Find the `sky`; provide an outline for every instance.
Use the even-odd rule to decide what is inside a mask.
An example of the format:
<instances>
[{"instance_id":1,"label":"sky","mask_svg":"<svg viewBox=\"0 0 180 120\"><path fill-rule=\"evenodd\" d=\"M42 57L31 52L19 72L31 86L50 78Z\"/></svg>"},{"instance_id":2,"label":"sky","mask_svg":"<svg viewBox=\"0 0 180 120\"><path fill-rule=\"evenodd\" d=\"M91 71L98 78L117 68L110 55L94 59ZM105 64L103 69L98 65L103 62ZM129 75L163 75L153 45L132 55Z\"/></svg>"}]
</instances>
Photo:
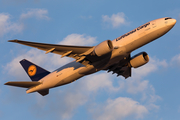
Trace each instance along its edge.
<instances>
[{"instance_id":1,"label":"sky","mask_svg":"<svg viewBox=\"0 0 180 120\"><path fill-rule=\"evenodd\" d=\"M0 70L0 119L5 120L19 119L34 120L47 120L51 119L58 120L130 120L179 120L180 118L180 45L180 0L170 0L166 1L162 0L153 0L149 1L139 0L134 1L112 0L56 0L52 1L44 0L0 0L0 7ZM19 63L23 58L27 59L40 66L50 71L52 71L73 60L73 59L56 55L51 53L47 54L43 51L33 48L14 43L6 42L9 40L16 39L29 41L56 44L71 45L77 45L94 46L105 40L112 40L138 27L145 23L163 17L171 17L177 20L176 25L166 34L160 38L132 52L132 56L143 51L147 52L150 58L150 62L136 69L132 68L132 77L125 79L121 76L117 77L110 72L103 71L90 75L84 77L70 84L51 89L49 94L43 97L37 93L26 94L26 89L17 87L5 86L4 83L11 81L31 81Z\"/></svg>"}]
</instances>

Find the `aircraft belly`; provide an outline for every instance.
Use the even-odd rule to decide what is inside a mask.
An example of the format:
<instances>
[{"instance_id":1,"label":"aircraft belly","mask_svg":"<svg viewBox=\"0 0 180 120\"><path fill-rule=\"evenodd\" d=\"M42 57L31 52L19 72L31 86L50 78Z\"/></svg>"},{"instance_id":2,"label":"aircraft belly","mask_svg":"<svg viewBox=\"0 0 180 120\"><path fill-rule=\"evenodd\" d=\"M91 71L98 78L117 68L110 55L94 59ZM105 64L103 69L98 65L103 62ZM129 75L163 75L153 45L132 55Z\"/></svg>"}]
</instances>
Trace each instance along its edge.
<instances>
[{"instance_id":1,"label":"aircraft belly","mask_svg":"<svg viewBox=\"0 0 180 120\"><path fill-rule=\"evenodd\" d=\"M146 41L149 41L149 36L148 35L144 35L144 36L139 38L135 40L131 43L126 45L125 48L126 46L126 52L130 52L129 53L138 48L142 46L144 46L142 45L149 43Z\"/></svg>"}]
</instances>

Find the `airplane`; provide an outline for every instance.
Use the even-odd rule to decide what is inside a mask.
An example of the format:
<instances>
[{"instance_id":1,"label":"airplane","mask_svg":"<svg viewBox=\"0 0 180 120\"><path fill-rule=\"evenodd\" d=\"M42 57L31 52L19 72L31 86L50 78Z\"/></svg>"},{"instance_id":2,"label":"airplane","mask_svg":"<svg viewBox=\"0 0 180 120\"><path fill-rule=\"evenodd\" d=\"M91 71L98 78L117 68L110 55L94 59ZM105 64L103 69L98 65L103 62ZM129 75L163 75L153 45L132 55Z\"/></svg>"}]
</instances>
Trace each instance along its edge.
<instances>
[{"instance_id":1,"label":"airplane","mask_svg":"<svg viewBox=\"0 0 180 120\"><path fill-rule=\"evenodd\" d=\"M108 72L112 71L114 75L115 74L123 76L125 78L131 77L131 71L132 67L137 68L149 62L149 57L146 52L142 52L131 57L131 52L148 43L162 36L168 32L176 23L176 19L168 17L163 17L165 18L160 18L146 23L119 37L113 40L106 40L102 42L96 46L69 46L65 45L53 44L39 43L19 40L15 39L16 40L9 40L9 42L13 42L40 49L41 50L46 51L46 53L53 53L61 55L61 57L66 57L64 56L70 57L75 59L75 60L51 72L48 71L29 61L25 59L21 60L20 63L32 81L11 81L4 84L7 85L28 88L25 93L37 92L43 96L49 94L49 89L71 83L82 77L99 71L104 70Z\"/></svg>"}]
</instances>

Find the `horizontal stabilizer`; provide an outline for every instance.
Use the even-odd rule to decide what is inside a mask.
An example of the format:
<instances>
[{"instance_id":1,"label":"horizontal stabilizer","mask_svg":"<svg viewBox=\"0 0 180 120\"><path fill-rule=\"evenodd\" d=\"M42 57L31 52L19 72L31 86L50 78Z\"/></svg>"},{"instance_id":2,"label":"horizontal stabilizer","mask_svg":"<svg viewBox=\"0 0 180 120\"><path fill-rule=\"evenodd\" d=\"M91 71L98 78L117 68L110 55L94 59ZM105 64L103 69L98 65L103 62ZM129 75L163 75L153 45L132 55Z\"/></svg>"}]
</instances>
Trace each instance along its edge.
<instances>
[{"instance_id":1,"label":"horizontal stabilizer","mask_svg":"<svg viewBox=\"0 0 180 120\"><path fill-rule=\"evenodd\" d=\"M33 82L29 81L10 81L12 82L8 82L4 84L7 85L19 87L29 88L35 86L40 85L38 84L42 84L40 82L32 81Z\"/></svg>"},{"instance_id":2,"label":"horizontal stabilizer","mask_svg":"<svg viewBox=\"0 0 180 120\"><path fill-rule=\"evenodd\" d=\"M47 95L48 93L49 95L49 89L45 90L39 91L36 91L43 96Z\"/></svg>"}]
</instances>

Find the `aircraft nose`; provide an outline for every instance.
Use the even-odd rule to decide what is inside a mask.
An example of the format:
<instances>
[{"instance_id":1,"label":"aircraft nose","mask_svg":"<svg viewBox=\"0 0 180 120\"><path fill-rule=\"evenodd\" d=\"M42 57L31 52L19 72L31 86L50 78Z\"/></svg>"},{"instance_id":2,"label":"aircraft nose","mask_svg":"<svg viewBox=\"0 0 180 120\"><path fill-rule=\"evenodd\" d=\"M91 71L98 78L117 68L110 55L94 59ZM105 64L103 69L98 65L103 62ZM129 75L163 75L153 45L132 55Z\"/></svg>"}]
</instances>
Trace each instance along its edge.
<instances>
[{"instance_id":1,"label":"aircraft nose","mask_svg":"<svg viewBox=\"0 0 180 120\"><path fill-rule=\"evenodd\" d=\"M171 19L171 24L174 25L176 24L176 19Z\"/></svg>"},{"instance_id":2,"label":"aircraft nose","mask_svg":"<svg viewBox=\"0 0 180 120\"><path fill-rule=\"evenodd\" d=\"M168 21L167 26L172 27L176 24L176 19L168 19Z\"/></svg>"},{"instance_id":3,"label":"aircraft nose","mask_svg":"<svg viewBox=\"0 0 180 120\"><path fill-rule=\"evenodd\" d=\"M170 19L169 22L171 26L174 26L176 23L176 19Z\"/></svg>"}]
</instances>

